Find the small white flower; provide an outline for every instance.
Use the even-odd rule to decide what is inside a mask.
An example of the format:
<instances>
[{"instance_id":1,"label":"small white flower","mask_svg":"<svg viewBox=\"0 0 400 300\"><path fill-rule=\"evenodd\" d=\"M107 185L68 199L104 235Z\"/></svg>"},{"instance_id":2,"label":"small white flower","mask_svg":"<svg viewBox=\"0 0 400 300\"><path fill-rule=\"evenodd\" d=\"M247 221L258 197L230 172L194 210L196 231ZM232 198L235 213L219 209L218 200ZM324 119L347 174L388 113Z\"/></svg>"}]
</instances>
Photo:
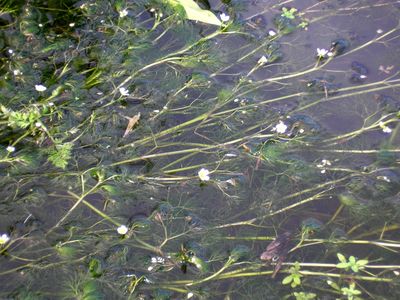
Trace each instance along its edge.
<instances>
[{"instance_id":1,"label":"small white flower","mask_svg":"<svg viewBox=\"0 0 400 300\"><path fill-rule=\"evenodd\" d=\"M151 271L155 268L152 266L150 266L147 268L149 272L150 271Z\"/></svg>"},{"instance_id":2,"label":"small white flower","mask_svg":"<svg viewBox=\"0 0 400 300\"><path fill-rule=\"evenodd\" d=\"M194 295L194 293L193 292L189 292L187 295L187 299L189 299L193 297Z\"/></svg>"},{"instance_id":3,"label":"small white flower","mask_svg":"<svg viewBox=\"0 0 400 300\"><path fill-rule=\"evenodd\" d=\"M13 49L8 49L8 53L11 54L15 53L14 52Z\"/></svg>"},{"instance_id":4,"label":"small white flower","mask_svg":"<svg viewBox=\"0 0 400 300\"><path fill-rule=\"evenodd\" d=\"M362 79L366 79L368 77L365 75L360 75L359 78Z\"/></svg>"},{"instance_id":5,"label":"small white flower","mask_svg":"<svg viewBox=\"0 0 400 300\"><path fill-rule=\"evenodd\" d=\"M117 228L117 232L121 235L125 235L128 231L128 227L124 225L122 225Z\"/></svg>"},{"instance_id":6,"label":"small white flower","mask_svg":"<svg viewBox=\"0 0 400 300\"><path fill-rule=\"evenodd\" d=\"M221 21L224 22L228 22L230 18L230 16L224 13L221 13L220 16Z\"/></svg>"},{"instance_id":7,"label":"small white flower","mask_svg":"<svg viewBox=\"0 0 400 300\"><path fill-rule=\"evenodd\" d=\"M156 257L151 257L151 263L154 264L164 264L165 260L164 258L159 256L154 256Z\"/></svg>"},{"instance_id":8,"label":"small white flower","mask_svg":"<svg viewBox=\"0 0 400 300\"><path fill-rule=\"evenodd\" d=\"M15 151L17 149L15 147L10 145L10 146L7 147L6 150L11 153Z\"/></svg>"},{"instance_id":9,"label":"small white flower","mask_svg":"<svg viewBox=\"0 0 400 300\"><path fill-rule=\"evenodd\" d=\"M119 15L121 19L122 18L128 15L128 11L126 8L121 11L119 11Z\"/></svg>"},{"instance_id":10,"label":"small white flower","mask_svg":"<svg viewBox=\"0 0 400 300\"><path fill-rule=\"evenodd\" d=\"M201 169L200 169L198 173L198 177L199 177L201 181L209 181L210 179L209 173L210 174L209 170L208 170L204 168L203 168Z\"/></svg>"},{"instance_id":11,"label":"small white flower","mask_svg":"<svg viewBox=\"0 0 400 300\"><path fill-rule=\"evenodd\" d=\"M52 102L48 102L48 104L50 107L54 106L54 103Z\"/></svg>"},{"instance_id":12,"label":"small white flower","mask_svg":"<svg viewBox=\"0 0 400 300\"><path fill-rule=\"evenodd\" d=\"M128 91L125 87L121 87L120 89L119 87L119 92L120 92L122 96L129 96L129 89Z\"/></svg>"},{"instance_id":13,"label":"small white flower","mask_svg":"<svg viewBox=\"0 0 400 300\"><path fill-rule=\"evenodd\" d=\"M262 56L258 61L257 63L261 65L263 65L267 63L268 61L267 57L266 56Z\"/></svg>"},{"instance_id":14,"label":"small white flower","mask_svg":"<svg viewBox=\"0 0 400 300\"><path fill-rule=\"evenodd\" d=\"M37 25L41 28L43 27L43 24L42 25L41 23Z\"/></svg>"},{"instance_id":15,"label":"small white flower","mask_svg":"<svg viewBox=\"0 0 400 300\"><path fill-rule=\"evenodd\" d=\"M377 29L377 31L375 31L379 34L382 34L383 32L383 30L381 29Z\"/></svg>"},{"instance_id":16,"label":"small white flower","mask_svg":"<svg viewBox=\"0 0 400 300\"><path fill-rule=\"evenodd\" d=\"M379 125L384 133L391 133L392 131L392 129L384 124L383 122L380 122Z\"/></svg>"},{"instance_id":17,"label":"small white flower","mask_svg":"<svg viewBox=\"0 0 400 300\"><path fill-rule=\"evenodd\" d=\"M392 129L386 126L381 130L385 133L391 133L392 131Z\"/></svg>"},{"instance_id":18,"label":"small white flower","mask_svg":"<svg viewBox=\"0 0 400 300\"><path fill-rule=\"evenodd\" d=\"M40 122L36 122L35 125L38 129L39 128L42 126L42 123Z\"/></svg>"},{"instance_id":19,"label":"small white flower","mask_svg":"<svg viewBox=\"0 0 400 300\"><path fill-rule=\"evenodd\" d=\"M10 237L6 234L2 234L0 237L0 245L3 245L7 243L10 239Z\"/></svg>"},{"instance_id":20,"label":"small white flower","mask_svg":"<svg viewBox=\"0 0 400 300\"><path fill-rule=\"evenodd\" d=\"M38 84L40 85L35 85L35 87L36 91L41 92L45 91L46 89L47 91L47 87L43 86L45 85Z\"/></svg>"},{"instance_id":21,"label":"small white flower","mask_svg":"<svg viewBox=\"0 0 400 300\"><path fill-rule=\"evenodd\" d=\"M69 27L74 27L75 25L75 23L69 23Z\"/></svg>"},{"instance_id":22,"label":"small white flower","mask_svg":"<svg viewBox=\"0 0 400 300\"><path fill-rule=\"evenodd\" d=\"M321 162L321 164L319 164L315 165L319 168L322 168L326 166L331 166L331 162L330 161L326 159L322 159Z\"/></svg>"},{"instance_id":23,"label":"small white flower","mask_svg":"<svg viewBox=\"0 0 400 300\"><path fill-rule=\"evenodd\" d=\"M268 32L269 36L273 37L274 36L277 34L274 30L269 30Z\"/></svg>"},{"instance_id":24,"label":"small white flower","mask_svg":"<svg viewBox=\"0 0 400 300\"><path fill-rule=\"evenodd\" d=\"M327 55L329 51L323 48L317 48L317 55L319 58L323 58Z\"/></svg>"},{"instance_id":25,"label":"small white flower","mask_svg":"<svg viewBox=\"0 0 400 300\"><path fill-rule=\"evenodd\" d=\"M287 129L287 125L281 121L279 121L279 122L276 126L272 128L272 131L276 131L276 132L281 134L285 133Z\"/></svg>"},{"instance_id":26,"label":"small white flower","mask_svg":"<svg viewBox=\"0 0 400 300\"><path fill-rule=\"evenodd\" d=\"M22 72L19 70L17 69L13 71L13 74L16 76L22 75Z\"/></svg>"}]
</instances>

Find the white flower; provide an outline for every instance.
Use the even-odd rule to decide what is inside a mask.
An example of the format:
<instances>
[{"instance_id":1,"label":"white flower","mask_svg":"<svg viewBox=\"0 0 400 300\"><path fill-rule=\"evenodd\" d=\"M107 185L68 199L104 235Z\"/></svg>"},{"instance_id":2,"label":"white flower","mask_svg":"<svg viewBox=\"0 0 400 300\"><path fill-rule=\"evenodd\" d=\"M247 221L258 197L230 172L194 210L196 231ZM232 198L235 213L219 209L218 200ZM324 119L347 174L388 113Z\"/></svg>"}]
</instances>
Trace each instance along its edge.
<instances>
[{"instance_id":1,"label":"white flower","mask_svg":"<svg viewBox=\"0 0 400 300\"><path fill-rule=\"evenodd\" d=\"M162 264L166 261L165 260L164 258L159 256L154 256L156 257L151 257L151 263L155 264L160 263L158 264Z\"/></svg>"},{"instance_id":2,"label":"white flower","mask_svg":"<svg viewBox=\"0 0 400 300\"><path fill-rule=\"evenodd\" d=\"M119 87L119 92L120 92L122 96L129 96L129 90L125 89L127 88L122 87L120 89Z\"/></svg>"},{"instance_id":3,"label":"white flower","mask_svg":"<svg viewBox=\"0 0 400 300\"><path fill-rule=\"evenodd\" d=\"M46 89L47 91L47 87L43 86L45 85L38 84L40 85L35 85L35 87L36 91L41 92L45 91Z\"/></svg>"},{"instance_id":4,"label":"white flower","mask_svg":"<svg viewBox=\"0 0 400 300\"><path fill-rule=\"evenodd\" d=\"M230 16L224 13L222 13L221 15L220 13L220 18L222 22L228 22L230 18Z\"/></svg>"},{"instance_id":5,"label":"white flower","mask_svg":"<svg viewBox=\"0 0 400 300\"><path fill-rule=\"evenodd\" d=\"M279 121L279 122L276 126L272 128L272 131L276 131L276 132L281 134L285 133L287 129L287 125L281 121Z\"/></svg>"},{"instance_id":6,"label":"white flower","mask_svg":"<svg viewBox=\"0 0 400 300\"><path fill-rule=\"evenodd\" d=\"M128 15L128 11L126 8L121 11L119 11L119 16L122 18Z\"/></svg>"},{"instance_id":7,"label":"white flower","mask_svg":"<svg viewBox=\"0 0 400 300\"><path fill-rule=\"evenodd\" d=\"M210 179L209 173L210 174L209 170L208 170L204 168L203 168L201 169L200 169L198 173L198 177L199 177L201 181L209 181Z\"/></svg>"},{"instance_id":8,"label":"white flower","mask_svg":"<svg viewBox=\"0 0 400 300\"><path fill-rule=\"evenodd\" d=\"M323 48L319 49L321 48L317 48L317 55L319 58L323 58L327 55L329 51Z\"/></svg>"},{"instance_id":9,"label":"white flower","mask_svg":"<svg viewBox=\"0 0 400 300\"><path fill-rule=\"evenodd\" d=\"M2 234L0 237L0 245L3 245L7 243L10 239L10 237L6 234Z\"/></svg>"},{"instance_id":10,"label":"white flower","mask_svg":"<svg viewBox=\"0 0 400 300\"><path fill-rule=\"evenodd\" d=\"M69 27L74 27L75 25L75 23L69 23Z\"/></svg>"},{"instance_id":11,"label":"white flower","mask_svg":"<svg viewBox=\"0 0 400 300\"><path fill-rule=\"evenodd\" d=\"M263 56L258 60L258 64L263 65L267 63L268 61L267 57L265 56Z\"/></svg>"},{"instance_id":12,"label":"white flower","mask_svg":"<svg viewBox=\"0 0 400 300\"><path fill-rule=\"evenodd\" d=\"M187 299L189 299L193 297L194 295L194 293L193 292L189 292L187 295Z\"/></svg>"},{"instance_id":13,"label":"white flower","mask_svg":"<svg viewBox=\"0 0 400 300\"><path fill-rule=\"evenodd\" d=\"M386 133L391 133L392 131L392 129L384 124L383 122L380 122L379 125L381 127L383 132Z\"/></svg>"},{"instance_id":14,"label":"white flower","mask_svg":"<svg viewBox=\"0 0 400 300\"><path fill-rule=\"evenodd\" d=\"M124 225L122 225L117 228L117 232L121 235L125 235L128 231L128 227Z\"/></svg>"},{"instance_id":15,"label":"white flower","mask_svg":"<svg viewBox=\"0 0 400 300\"><path fill-rule=\"evenodd\" d=\"M382 34L383 32L383 30L381 29L377 29L377 31L375 31L379 34Z\"/></svg>"},{"instance_id":16,"label":"white flower","mask_svg":"<svg viewBox=\"0 0 400 300\"><path fill-rule=\"evenodd\" d=\"M274 30L269 30L268 32L269 36L273 37L274 36L277 34Z\"/></svg>"},{"instance_id":17,"label":"white flower","mask_svg":"<svg viewBox=\"0 0 400 300\"><path fill-rule=\"evenodd\" d=\"M13 71L13 74L16 76L18 76L22 74L23 73L19 70L17 69Z\"/></svg>"},{"instance_id":18,"label":"white flower","mask_svg":"<svg viewBox=\"0 0 400 300\"><path fill-rule=\"evenodd\" d=\"M16 150L15 147L10 145L10 146L7 147L6 150L11 153L12 152L14 152Z\"/></svg>"}]
</instances>

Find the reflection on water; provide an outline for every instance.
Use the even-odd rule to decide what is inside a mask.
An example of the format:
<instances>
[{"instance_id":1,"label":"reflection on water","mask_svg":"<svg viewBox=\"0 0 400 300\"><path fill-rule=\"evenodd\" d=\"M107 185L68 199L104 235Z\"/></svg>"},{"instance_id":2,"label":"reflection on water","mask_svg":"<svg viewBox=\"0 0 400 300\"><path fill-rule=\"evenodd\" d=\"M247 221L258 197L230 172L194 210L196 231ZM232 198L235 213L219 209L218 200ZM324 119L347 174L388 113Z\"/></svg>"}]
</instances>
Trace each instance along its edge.
<instances>
[{"instance_id":1,"label":"reflection on water","mask_svg":"<svg viewBox=\"0 0 400 300\"><path fill-rule=\"evenodd\" d=\"M186 20L161 1L86 1L42 4L35 2L6 3L0 14L1 104L1 125L0 275L2 279L0 299L266 299L314 299L351 299L355 295L397 299L399 208L399 75L399 3L394 1L245 1L197 1L217 15L223 12L231 17L226 26L220 28ZM267 263L259 259L267 252Z\"/></svg>"}]
</instances>

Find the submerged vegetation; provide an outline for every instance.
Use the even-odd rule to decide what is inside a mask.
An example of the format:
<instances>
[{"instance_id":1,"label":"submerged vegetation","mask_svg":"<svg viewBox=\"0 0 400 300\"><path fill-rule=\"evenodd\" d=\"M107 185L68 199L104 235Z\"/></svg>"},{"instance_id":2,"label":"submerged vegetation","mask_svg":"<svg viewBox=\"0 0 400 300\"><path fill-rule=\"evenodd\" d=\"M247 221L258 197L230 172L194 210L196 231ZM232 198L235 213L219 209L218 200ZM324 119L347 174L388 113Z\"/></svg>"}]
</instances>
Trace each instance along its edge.
<instances>
[{"instance_id":1,"label":"submerged vegetation","mask_svg":"<svg viewBox=\"0 0 400 300\"><path fill-rule=\"evenodd\" d=\"M400 279L400 173L399 169L400 87L398 52L400 41L399 4L392 1L294 1L283 4L279 1L188 1L182 0L18 1L2 0L0 6L0 213L0 271L1 299L265 299L266 294L272 299L398 299Z\"/></svg>"}]
</instances>

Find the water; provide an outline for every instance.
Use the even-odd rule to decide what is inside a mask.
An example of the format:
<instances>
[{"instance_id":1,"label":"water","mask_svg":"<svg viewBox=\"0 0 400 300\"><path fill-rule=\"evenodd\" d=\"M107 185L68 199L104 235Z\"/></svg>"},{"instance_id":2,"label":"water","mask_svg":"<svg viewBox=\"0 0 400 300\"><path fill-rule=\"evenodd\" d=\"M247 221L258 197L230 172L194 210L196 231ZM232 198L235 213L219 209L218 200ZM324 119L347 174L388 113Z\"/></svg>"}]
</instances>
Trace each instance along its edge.
<instances>
[{"instance_id":1,"label":"water","mask_svg":"<svg viewBox=\"0 0 400 300\"><path fill-rule=\"evenodd\" d=\"M217 27L184 20L157 1L95 2L5 2L2 9L0 42L1 54L1 206L0 233L11 237L0 249L1 299L228 299L351 299L351 293L365 299L398 299L399 241L399 96L399 1L259 1L209 1L211 9L216 15L227 13L233 22L221 32ZM270 278L276 264L259 260L270 241L291 231L288 254L281 258L282 265L275 278ZM281 16L283 6L297 9L292 19ZM317 48L339 52L318 59ZM300 278L300 285L281 284L289 276ZM198 173L204 167L210 174L200 180ZM116 231L122 224L129 229L124 236ZM331 45L336 40L345 46L341 51ZM289 26L277 28L277 20ZM346 260L338 266L340 253ZM44 92L34 85L46 86ZM264 55L268 62L259 62ZM277 251L283 256L287 249Z\"/></svg>"}]
</instances>

